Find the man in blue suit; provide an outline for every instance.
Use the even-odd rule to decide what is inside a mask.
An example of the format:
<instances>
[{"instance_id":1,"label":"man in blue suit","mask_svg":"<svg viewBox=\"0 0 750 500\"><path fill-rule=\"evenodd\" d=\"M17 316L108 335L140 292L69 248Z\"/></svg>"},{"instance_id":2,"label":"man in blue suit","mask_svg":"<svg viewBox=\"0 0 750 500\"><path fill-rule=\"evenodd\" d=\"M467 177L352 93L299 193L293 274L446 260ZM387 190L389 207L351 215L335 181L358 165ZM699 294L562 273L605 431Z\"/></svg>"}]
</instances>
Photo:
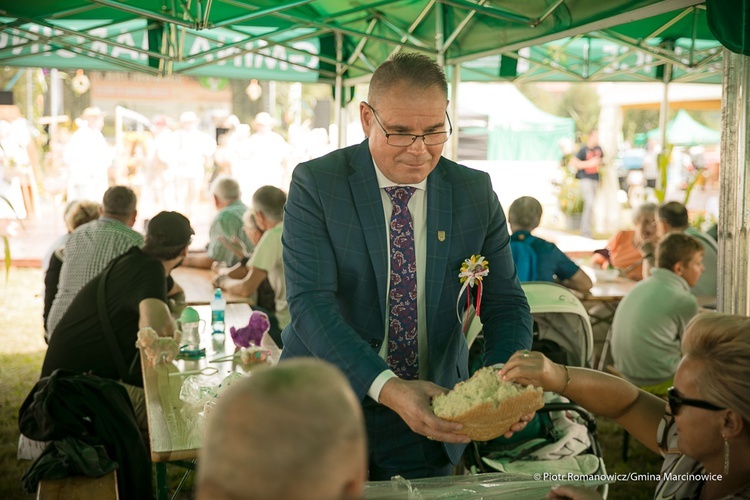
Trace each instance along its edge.
<instances>
[{"instance_id":1,"label":"man in blue suit","mask_svg":"<svg viewBox=\"0 0 750 500\"><path fill-rule=\"evenodd\" d=\"M456 312L461 286L458 276L462 262L477 253L488 260L491 272L484 278L481 311L485 340L484 365L503 363L516 351L531 348L531 319L528 303L516 276L505 217L487 174L459 165L440 156L452 131L447 112L447 83L442 69L427 57L415 54L398 54L381 65L372 76L367 102L360 104L360 116L367 141L296 166L286 206L282 249L292 323L283 330L283 357L314 356L336 364L347 376L363 406L368 432L370 480L384 480L396 475L413 478L449 475L469 439L457 433L462 425L439 419L431 410L431 398L468 377L468 350ZM407 211L415 263L411 267L416 303L410 320L417 334L405 334L413 353L408 356L414 377L397 376L394 364L405 338L393 316L394 286L402 269L391 250L401 244L392 238L399 225L391 216ZM398 208L387 194L401 186L413 192L406 209ZM512 430L518 431L526 424L520 421Z\"/></svg>"}]
</instances>

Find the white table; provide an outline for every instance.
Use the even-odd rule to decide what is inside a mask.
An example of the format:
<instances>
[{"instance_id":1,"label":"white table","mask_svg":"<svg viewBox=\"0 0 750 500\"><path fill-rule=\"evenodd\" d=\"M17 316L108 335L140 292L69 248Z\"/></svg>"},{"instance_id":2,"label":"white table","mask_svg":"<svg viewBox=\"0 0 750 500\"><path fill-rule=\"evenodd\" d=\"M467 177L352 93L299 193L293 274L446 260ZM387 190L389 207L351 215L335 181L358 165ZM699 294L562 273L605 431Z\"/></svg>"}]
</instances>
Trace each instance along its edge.
<instances>
[{"instance_id":1,"label":"white table","mask_svg":"<svg viewBox=\"0 0 750 500\"><path fill-rule=\"evenodd\" d=\"M213 273L209 269L204 269L185 267L179 267L171 271L171 275L174 280L185 292L185 301L187 306L204 305L209 304L214 297L215 288L212 282ZM235 295L224 291L223 296L228 303L245 303L254 304L254 295L251 297L244 297L239 295Z\"/></svg>"},{"instance_id":2,"label":"white table","mask_svg":"<svg viewBox=\"0 0 750 500\"><path fill-rule=\"evenodd\" d=\"M194 468L192 461L196 460L201 444L202 434L196 429L193 421L186 421L181 412L186 403L179 398L183 382L186 377L179 374L214 366L220 371L216 376L222 378L236 371L246 372L262 365L243 365L239 358L219 363L211 363L210 360L235 353L236 348L229 334L229 327L246 327L252 310L248 304L227 304L225 315L226 332L225 338L221 341L207 329L201 335L201 347L206 348L206 356L195 359L180 359L170 363L162 363L152 366L144 354L141 355L141 361L150 440L151 458L156 465L156 480L157 496L159 500L167 498L166 479L166 464L170 461L189 468ZM196 306L199 315L210 325L210 306Z\"/></svg>"}]
</instances>

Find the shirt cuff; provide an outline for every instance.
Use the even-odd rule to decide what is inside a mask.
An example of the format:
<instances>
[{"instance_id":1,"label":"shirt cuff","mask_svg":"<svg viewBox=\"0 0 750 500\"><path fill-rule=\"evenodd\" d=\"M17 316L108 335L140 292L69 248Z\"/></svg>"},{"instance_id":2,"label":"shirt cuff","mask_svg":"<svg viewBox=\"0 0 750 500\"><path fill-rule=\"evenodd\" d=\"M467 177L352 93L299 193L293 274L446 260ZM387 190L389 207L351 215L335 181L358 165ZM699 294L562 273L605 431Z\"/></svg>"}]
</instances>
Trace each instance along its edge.
<instances>
[{"instance_id":1,"label":"shirt cuff","mask_svg":"<svg viewBox=\"0 0 750 500\"><path fill-rule=\"evenodd\" d=\"M377 402L379 402L379 396L382 389L386 382L392 378L397 378L397 375L393 371L389 370L385 370L378 375L371 385L369 391L368 389L367 395Z\"/></svg>"}]
</instances>

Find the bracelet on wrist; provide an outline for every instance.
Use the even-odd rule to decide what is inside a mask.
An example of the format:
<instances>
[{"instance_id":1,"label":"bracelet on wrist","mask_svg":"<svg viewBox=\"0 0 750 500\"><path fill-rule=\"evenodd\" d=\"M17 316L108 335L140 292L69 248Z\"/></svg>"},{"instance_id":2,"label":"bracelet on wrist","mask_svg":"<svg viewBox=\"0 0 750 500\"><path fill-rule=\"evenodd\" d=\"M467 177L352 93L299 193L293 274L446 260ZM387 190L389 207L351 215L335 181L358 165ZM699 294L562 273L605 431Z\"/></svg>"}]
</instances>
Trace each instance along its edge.
<instances>
[{"instance_id":1,"label":"bracelet on wrist","mask_svg":"<svg viewBox=\"0 0 750 500\"><path fill-rule=\"evenodd\" d=\"M561 391L559 391L559 394L562 394L567 388L571 380L569 370L567 365L562 365L564 370L565 370L566 378L565 384Z\"/></svg>"}]
</instances>

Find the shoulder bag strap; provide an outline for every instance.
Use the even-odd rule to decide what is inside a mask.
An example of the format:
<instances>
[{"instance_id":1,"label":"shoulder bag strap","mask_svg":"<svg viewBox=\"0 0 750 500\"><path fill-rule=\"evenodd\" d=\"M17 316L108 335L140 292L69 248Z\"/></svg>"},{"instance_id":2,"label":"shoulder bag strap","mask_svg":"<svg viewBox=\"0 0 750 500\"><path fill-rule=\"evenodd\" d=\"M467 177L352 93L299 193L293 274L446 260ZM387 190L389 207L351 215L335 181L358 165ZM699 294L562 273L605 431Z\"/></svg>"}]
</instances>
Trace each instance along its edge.
<instances>
[{"instance_id":1,"label":"shoulder bag strap","mask_svg":"<svg viewBox=\"0 0 750 500\"><path fill-rule=\"evenodd\" d=\"M116 340L115 334L108 316L106 305L106 296L105 285L108 275L114 264L117 260L111 262L103 272L99 281L97 297L97 304L98 312L104 335L112 358L119 374L121 380L125 380L128 373L125 362Z\"/></svg>"}]
</instances>

